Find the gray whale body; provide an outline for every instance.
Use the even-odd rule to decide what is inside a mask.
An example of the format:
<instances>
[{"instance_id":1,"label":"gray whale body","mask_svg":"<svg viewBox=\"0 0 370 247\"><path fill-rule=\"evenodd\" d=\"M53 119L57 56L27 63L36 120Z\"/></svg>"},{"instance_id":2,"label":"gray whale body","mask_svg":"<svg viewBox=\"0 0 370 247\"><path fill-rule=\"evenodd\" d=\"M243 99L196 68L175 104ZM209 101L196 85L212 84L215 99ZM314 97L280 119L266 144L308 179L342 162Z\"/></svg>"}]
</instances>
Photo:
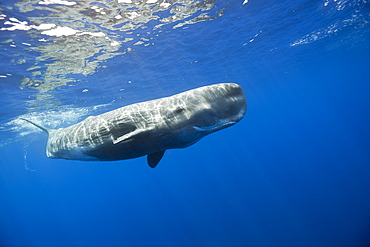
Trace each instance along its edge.
<instances>
[{"instance_id":1,"label":"gray whale body","mask_svg":"<svg viewBox=\"0 0 370 247\"><path fill-rule=\"evenodd\" d=\"M46 155L51 158L57 158L73 160L96 161L110 161L130 159L148 155L147 160L150 167L154 168L159 162L167 149L175 149L188 147L207 135L233 125L242 119L246 111L247 103L242 89L239 85L232 83L223 83L198 88L180 93L172 96L130 105L96 116L91 116L76 124L65 128L54 129L45 128L26 119L22 119L47 132L49 136L46 151Z\"/></svg>"}]
</instances>

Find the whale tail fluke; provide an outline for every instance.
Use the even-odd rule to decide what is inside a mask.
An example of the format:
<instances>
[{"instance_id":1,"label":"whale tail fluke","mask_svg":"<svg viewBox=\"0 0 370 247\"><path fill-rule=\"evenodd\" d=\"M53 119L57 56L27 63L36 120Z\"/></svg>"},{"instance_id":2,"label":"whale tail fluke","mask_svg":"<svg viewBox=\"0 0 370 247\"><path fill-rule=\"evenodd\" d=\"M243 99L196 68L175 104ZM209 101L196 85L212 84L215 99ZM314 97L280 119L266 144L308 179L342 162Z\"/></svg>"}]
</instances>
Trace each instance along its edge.
<instances>
[{"instance_id":1,"label":"whale tail fluke","mask_svg":"<svg viewBox=\"0 0 370 247\"><path fill-rule=\"evenodd\" d=\"M49 134L51 131L51 129L41 126L27 119L21 118L20 119L30 123L31 124L39 128Z\"/></svg>"}]
</instances>

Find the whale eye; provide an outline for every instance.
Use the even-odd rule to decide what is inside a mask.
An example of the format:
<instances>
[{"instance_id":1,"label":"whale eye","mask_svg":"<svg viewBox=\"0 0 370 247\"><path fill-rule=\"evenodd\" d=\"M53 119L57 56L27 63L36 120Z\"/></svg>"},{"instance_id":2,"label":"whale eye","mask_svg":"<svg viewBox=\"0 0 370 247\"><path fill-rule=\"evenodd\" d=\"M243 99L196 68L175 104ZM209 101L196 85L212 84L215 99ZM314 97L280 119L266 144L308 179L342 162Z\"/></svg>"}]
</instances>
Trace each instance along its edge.
<instances>
[{"instance_id":1,"label":"whale eye","mask_svg":"<svg viewBox=\"0 0 370 247\"><path fill-rule=\"evenodd\" d=\"M180 107L176 109L175 112L177 114L179 114L183 112L184 110L185 109Z\"/></svg>"}]
</instances>

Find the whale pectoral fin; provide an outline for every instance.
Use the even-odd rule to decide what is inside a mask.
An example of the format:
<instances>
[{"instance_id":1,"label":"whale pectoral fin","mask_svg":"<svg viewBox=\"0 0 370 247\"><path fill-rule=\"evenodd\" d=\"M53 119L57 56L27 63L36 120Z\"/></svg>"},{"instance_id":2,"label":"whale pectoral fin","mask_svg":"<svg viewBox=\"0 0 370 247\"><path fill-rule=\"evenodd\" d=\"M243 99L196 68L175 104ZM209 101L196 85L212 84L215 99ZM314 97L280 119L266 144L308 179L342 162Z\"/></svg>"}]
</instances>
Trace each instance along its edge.
<instances>
[{"instance_id":1,"label":"whale pectoral fin","mask_svg":"<svg viewBox=\"0 0 370 247\"><path fill-rule=\"evenodd\" d=\"M147 156L147 160L148 164L151 168L155 168L158 164L162 158L165 152L166 151L160 151L158 152L152 153Z\"/></svg>"}]
</instances>

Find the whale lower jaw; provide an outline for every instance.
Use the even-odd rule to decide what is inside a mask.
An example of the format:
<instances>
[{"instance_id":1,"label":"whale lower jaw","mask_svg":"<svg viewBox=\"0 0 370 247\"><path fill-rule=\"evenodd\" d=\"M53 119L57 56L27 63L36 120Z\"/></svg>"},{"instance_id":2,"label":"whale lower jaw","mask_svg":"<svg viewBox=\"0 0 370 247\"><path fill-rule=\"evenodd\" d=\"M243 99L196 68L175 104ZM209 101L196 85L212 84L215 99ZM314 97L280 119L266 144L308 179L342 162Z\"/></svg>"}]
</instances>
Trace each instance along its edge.
<instances>
[{"instance_id":1,"label":"whale lower jaw","mask_svg":"<svg viewBox=\"0 0 370 247\"><path fill-rule=\"evenodd\" d=\"M225 128L235 124L237 122L233 121L227 121L225 122L221 122L214 125L208 126L193 126L194 129L198 131L205 132L214 132Z\"/></svg>"}]
</instances>

